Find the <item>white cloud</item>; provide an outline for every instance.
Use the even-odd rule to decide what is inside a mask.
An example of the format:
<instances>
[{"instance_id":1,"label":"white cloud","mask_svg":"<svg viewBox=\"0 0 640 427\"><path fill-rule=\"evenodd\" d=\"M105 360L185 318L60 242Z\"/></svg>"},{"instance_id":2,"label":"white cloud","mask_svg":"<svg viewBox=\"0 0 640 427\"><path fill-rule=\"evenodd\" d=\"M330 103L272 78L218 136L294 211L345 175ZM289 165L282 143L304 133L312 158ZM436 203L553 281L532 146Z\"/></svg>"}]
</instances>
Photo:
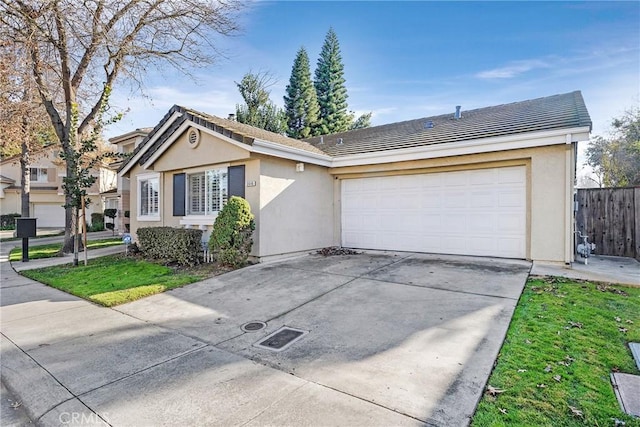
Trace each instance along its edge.
<instances>
[{"instance_id":1,"label":"white cloud","mask_svg":"<svg viewBox=\"0 0 640 427\"><path fill-rule=\"evenodd\" d=\"M484 71L477 73L475 77L482 79L508 79L535 69L544 68L549 68L550 64L544 60L536 59L513 61L505 66Z\"/></svg>"}]
</instances>

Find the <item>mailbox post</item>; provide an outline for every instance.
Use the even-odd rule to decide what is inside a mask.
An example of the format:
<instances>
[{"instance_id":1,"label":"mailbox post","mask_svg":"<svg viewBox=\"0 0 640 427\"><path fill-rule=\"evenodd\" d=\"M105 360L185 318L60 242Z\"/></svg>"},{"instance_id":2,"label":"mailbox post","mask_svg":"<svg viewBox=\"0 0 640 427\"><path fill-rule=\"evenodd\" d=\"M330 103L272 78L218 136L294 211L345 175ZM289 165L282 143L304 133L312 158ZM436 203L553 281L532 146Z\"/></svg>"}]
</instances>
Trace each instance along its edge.
<instances>
[{"instance_id":1,"label":"mailbox post","mask_svg":"<svg viewBox=\"0 0 640 427\"><path fill-rule=\"evenodd\" d=\"M16 218L16 237L22 238L22 262L29 262L29 237L36 237L36 218Z\"/></svg>"}]
</instances>

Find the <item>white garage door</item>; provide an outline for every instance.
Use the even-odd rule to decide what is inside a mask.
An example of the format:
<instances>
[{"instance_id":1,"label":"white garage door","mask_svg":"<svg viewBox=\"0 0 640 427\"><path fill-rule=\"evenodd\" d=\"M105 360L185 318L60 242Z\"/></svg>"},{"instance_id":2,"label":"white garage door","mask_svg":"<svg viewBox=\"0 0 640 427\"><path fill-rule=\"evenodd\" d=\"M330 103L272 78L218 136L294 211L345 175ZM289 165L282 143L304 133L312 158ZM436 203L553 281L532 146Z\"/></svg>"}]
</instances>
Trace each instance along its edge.
<instances>
[{"instance_id":1,"label":"white garage door","mask_svg":"<svg viewBox=\"0 0 640 427\"><path fill-rule=\"evenodd\" d=\"M344 247L374 249L522 258L526 258L526 170L524 166L425 174L353 179L342 180L342 243Z\"/></svg>"},{"instance_id":2,"label":"white garage door","mask_svg":"<svg viewBox=\"0 0 640 427\"><path fill-rule=\"evenodd\" d=\"M45 227L59 227L64 228L65 214L65 210L60 204L56 203L50 204L52 203L43 204L39 203L34 205L32 216L37 218L36 224L38 228Z\"/></svg>"}]
</instances>

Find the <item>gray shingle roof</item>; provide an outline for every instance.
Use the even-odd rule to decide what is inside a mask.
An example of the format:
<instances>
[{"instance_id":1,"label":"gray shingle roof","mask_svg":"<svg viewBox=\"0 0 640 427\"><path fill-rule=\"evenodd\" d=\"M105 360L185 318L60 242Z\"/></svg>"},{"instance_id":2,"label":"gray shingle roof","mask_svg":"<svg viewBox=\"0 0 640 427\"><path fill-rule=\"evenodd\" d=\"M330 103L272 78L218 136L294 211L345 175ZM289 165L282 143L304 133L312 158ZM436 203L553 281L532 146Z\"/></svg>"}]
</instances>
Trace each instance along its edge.
<instances>
[{"instance_id":1,"label":"gray shingle roof","mask_svg":"<svg viewBox=\"0 0 640 427\"><path fill-rule=\"evenodd\" d=\"M540 131L587 126L591 127L591 121L580 91L573 92L513 103L464 111L460 119L455 119L453 113L400 122L307 139L305 140L332 156L337 157L347 155L415 147L438 144ZM426 126L429 121L434 125L431 129ZM342 144L337 143L342 138Z\"/></svg>"},{"instance_id":2,"label":"gray shingle roof","mask_svg":"<svg viewBox=\"0 0 640 427\"><path fill-rule=\"evenodd\" d=\"M323 151L304 141L294 139L245 124L211 115L180 106L174 105L165 115L161 121L153 128L133 152L131 159L142 150L146 150L139 160L139 164L143 164L152 157L155 152L163 145L184 122L188 120L245 144L252 145L255 139L262 140L320 155L327 155ZM175 112L181 112L182 116L175 120L166 131L147 148L148 143L172 116ZM128 162L120 166L121 170Z\"/></svg>"}]
</instances>

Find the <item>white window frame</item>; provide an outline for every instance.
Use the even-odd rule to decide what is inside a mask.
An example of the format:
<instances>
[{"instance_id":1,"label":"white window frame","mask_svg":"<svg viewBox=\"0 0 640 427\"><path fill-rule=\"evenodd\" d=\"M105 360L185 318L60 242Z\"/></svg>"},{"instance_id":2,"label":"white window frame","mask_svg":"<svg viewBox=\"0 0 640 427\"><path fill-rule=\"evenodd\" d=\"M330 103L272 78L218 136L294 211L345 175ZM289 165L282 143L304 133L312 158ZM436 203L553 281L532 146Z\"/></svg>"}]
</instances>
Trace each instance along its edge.
<instances>
[{"instance_id":1,"label":"white window frame","mask_svg":"<svg viewBox=\"0 0 640 427\"><path fill-rule=\"evenodd\" d=\"M214 173L220 176L224 173L224 180L219 186L220 190L217 196L218 207L221 209L228 199L228 167L219 167L217 168L210 168L203 170L194 171L187 174L185 194L186 210L185 208L186 215L183 219L188 221L195 219L209 220L216 218L220 210L213 210L210 205L212 201L209 195L211 182L207 179L207 174ZM204 176L204 201L205 205L204 210L193 213L191 208L193 195L191 191L191 178L197 175Z\"/></svg>"},{"instance_id":2,"label":"white window frame","mask_svg":"<svg viewBox=\"0 0 640 427\"><path fill-rule=\"evenodd\" d=\"M43 167L30 167L30 182L43 183L47 183L48 181L48 169ZM34 173L35 170L35 175Z\"/></svg>"},{"instance_id":3,"label":"white window frame","mask_svg":"<svg viewBox=\"0 0 640 427\"><path fill-rule=\"evenodd\" d=\"M162 199L162 193L160 175L159 173L150 173L144 174L137 175L137 221L157 221L161 219ZM142 213L142 188L143 182L150 182L155 181L158 189L157 204L157 212L147 213Z\"/></svg>"}]
</instances>

